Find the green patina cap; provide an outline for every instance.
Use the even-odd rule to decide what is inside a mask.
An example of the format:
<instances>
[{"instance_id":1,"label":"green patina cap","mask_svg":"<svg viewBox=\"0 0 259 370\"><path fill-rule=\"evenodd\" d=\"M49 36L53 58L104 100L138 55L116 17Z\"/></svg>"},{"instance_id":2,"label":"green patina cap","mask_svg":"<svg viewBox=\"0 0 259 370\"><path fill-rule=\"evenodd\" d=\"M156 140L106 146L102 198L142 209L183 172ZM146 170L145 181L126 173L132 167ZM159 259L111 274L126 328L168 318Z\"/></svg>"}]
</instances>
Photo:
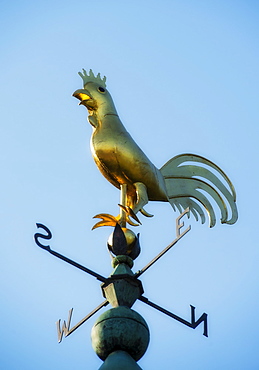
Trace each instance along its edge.
<instances>
[{"instance_id":1,"label":"green patina cap","mask_svg":"<svg viewBox=\"0 0 259 370\"><path fill-rule=\"evenodd\" d=\"M149 343L150 336L148 327L146 321L136 311L124 306L118 306L120 307L113 308L103 313L97 320L92 329L91 335L92 341L92 345L97 355L104 361L111 353L119 350L127 352L135 361L138 361L145 353Z\"/></svg>"}]
</instances>

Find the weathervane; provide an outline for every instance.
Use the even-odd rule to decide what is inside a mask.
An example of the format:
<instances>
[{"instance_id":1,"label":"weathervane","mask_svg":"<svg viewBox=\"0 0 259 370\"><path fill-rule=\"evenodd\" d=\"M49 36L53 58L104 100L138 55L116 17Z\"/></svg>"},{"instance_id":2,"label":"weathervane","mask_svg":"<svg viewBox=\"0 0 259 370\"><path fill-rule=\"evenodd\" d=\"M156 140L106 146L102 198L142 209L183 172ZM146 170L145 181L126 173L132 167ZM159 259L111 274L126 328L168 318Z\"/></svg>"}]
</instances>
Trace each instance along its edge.
<instances>
[{"instance_id":1,"label":"weathervane","mask_svg":"<svg viewBox=\"0 0 259 370\"><path fill-rule=\"evenodd\" d=\"M183 216L190 217L191 212L197 221L205 222L205 211L207 211L211 228L216 224L216 216L208 196L216 202L221 214L221 223L234 224L237 219L236 197L234 187L225 173L216 165L207 159L198 155L190 154L178 155L170 159L160 170L151 162L128 133L120 120L110 94L106 88L106 77L95 76L91 69L88 75L85 70L80 74L85 87L74 92L73 96L80 100L79 105L84 105L88 111L88 119L93 128L91 143L91 151L96 164L100 171L108 181L120 190L120 212L118 216L102 213L93 217L101 219L94 225L93 229L103 226L113 226L114 230L108 241L108 248L112 258L113 271L108 279L54 251L48 246L41 243L40 238L51 239L52 234L46 226L38 223L37 227L43 229L47 234L38 233L34 235L36 244L55 256L95 277L102 282L102 289L105 300L95 309L78 323L71 328L72 308L69 312L68 319L61 327L60 319L57 323L58 341L61 342L63 335L68 336L99 310L110 303L113 308L103 313L96 322L92 330L92 344L97 354L104 362L100 369L120 369L121 367L129 369L140 369L136 362L144 355L149 343L149 329L144 319L131 308L137 299L157 309L180 322L194 329L202 322L204 327L203 334L208 337L207 314L203 313L197 321L195 317L195 307L191 306L191 320L188 321L164 309L143 296L144 291L139 277L180 240L192 227L184 228ZM141 213L147 217L153 217L144 208L151 201L169 202L174 209L179 211L180 215L176 220L176 239L143 268L135 273L132 272L133 262L138 256L140 252L139 233L137 237L133 231L127 228L127 224L134 226L141 224L137 214Z\"/></svg>"}]
</instances>

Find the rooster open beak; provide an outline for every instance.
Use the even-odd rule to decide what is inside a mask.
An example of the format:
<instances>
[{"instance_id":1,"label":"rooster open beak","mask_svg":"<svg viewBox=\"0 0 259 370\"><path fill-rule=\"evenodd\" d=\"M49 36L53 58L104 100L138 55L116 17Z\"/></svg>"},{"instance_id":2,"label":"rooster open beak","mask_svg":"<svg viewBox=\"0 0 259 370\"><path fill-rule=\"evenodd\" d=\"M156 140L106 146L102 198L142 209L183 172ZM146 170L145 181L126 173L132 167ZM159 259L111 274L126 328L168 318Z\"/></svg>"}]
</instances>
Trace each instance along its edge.
<instances>
[{"instance_id":1,"label":"rooster open beak","mask_svg":"<svg viewBox=\"0 0 259 370\"><path fill-rule=\"evenodd\" d=\"M79 105L83 105L87 107L85 108L92 110L97 108L96 102L95 101L91 96L88 91L83 89L79 89L74 92L72 96L73 96L80 100L80 101Z\"/></svg>"}]
</instances>

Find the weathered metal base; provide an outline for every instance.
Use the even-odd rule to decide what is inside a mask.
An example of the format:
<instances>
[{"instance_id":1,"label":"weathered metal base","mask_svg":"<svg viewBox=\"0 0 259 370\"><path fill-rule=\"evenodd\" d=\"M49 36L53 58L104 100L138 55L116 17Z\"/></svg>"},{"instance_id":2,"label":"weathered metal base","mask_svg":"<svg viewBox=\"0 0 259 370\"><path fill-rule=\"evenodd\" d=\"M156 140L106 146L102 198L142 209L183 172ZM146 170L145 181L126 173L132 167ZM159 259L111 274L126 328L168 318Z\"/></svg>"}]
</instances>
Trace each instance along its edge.
<instances>
[{"instance_id":1,"label":"weathered metal base","mask_svg":"<svg viewBox=\"0 0 259 370\"><path fill-rule=\"evenodd\" d=\"M93 327L91 332L92 344L93 348L98 356L104 361L105 361L110 354L119 350L128 352L133 359L137 361L143 356L147 349L150 336L147 324L140 314L125 306L120 306L106 311L98 318Z\"/></svg>"},{"instance_id":2,"label":"weathered metal base","mask_svg":"<svg viewBox=\"0 0 259 370\"><path fill-rule=\"evenodd\" d=\"M105 361L99 369L100 370L141 370L141 368L136 362L127 352L119 350L119 351L112 352L106 359Z\"/></svg>"}]
</instances>

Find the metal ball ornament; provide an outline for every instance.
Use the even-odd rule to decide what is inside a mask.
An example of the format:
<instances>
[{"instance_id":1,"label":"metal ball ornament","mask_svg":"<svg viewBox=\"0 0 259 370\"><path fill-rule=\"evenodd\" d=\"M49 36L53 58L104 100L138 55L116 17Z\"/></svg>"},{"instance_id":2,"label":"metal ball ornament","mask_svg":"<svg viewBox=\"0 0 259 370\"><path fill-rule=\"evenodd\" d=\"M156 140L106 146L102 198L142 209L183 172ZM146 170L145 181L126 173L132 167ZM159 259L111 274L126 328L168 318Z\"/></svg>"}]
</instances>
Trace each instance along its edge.
<instances>
[{"instance_id":1,"label":"metal ball ornament","mask_svg":"<svg viewBox=\"0 0 259 370\"><path fill-rule=\"evenodd\" d=\"M148 346L150 337L149 330L146 322L140 314L130 308L123 306L118 306L120 307L113 308L103 313L96 321L92 329L91 336L93 348L98 356L103 360L107 358L109 354L115 351L121 350L129 353L134 360L137 361L144 355Z\"/></svg>"},{"instance_id":2,"label":"metal ball ornament","mask_svg":"<svg viewBox=\"0 0 259 370\"><path fill-rule=\"evenodd\" d=\"M117 223L114 230L111 234L108 239L108 248L113 254L117 256L120 255L126 255L134 259L138 256L140 252L139 239L139 234L136 236L134 232L126 227L122 227L118 224Z\"/></svg>"}]
</instances>

